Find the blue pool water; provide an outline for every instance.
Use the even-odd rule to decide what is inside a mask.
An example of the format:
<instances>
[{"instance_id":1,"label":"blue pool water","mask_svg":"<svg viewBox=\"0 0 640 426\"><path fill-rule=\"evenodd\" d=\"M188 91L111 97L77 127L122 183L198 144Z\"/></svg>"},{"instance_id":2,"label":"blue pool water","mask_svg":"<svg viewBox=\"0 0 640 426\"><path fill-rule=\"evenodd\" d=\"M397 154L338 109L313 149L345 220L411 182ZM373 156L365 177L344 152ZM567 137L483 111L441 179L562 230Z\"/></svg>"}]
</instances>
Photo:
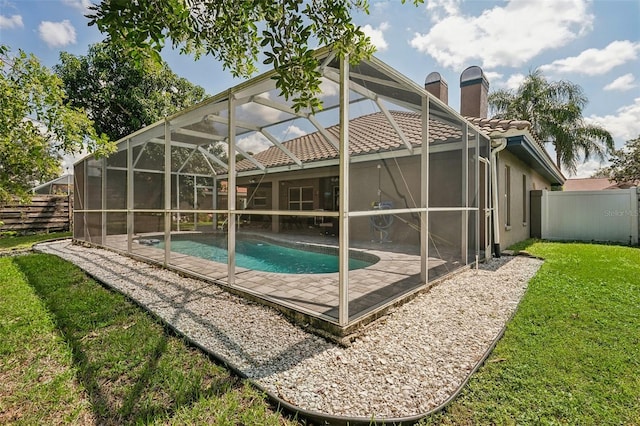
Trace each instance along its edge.
<instances>
[{"instance_id":1,"label":"blue pool water","mask_svg":"<svg viewBox=\"0 0 640 426\"><path fill-rule=\"evenodd\" d=\"M273 244L258 240L250 239L236 240L236 266L259 271L293 274L313 274L338 272L338 256L330 254L309 251ZM171 250L179 253L227 264L226 238L207 237L185 239L173 237L171 241ZM349 258L349 270L360 269L369 266L375 262L351 258ZM164 247L164 242L159 241L158 248Z\"/></svg>"}]
</instances>

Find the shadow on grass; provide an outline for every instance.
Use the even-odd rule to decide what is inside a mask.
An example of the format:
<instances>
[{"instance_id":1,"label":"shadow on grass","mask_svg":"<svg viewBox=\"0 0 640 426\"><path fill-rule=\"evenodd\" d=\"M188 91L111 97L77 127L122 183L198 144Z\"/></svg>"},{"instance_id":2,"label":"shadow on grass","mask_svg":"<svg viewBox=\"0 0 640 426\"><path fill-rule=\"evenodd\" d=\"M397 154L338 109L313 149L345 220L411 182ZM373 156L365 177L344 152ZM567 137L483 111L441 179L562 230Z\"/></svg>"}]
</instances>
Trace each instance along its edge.
<instances>
[{"instance_id":1,"label":"shadow on grass","mask_svg":"<svg viewBox=\"0 0 640 426\"><path fill-rule=\"evenodd\" d=\"M520 252L526 251L534 244L538 242L543 241L542 240L534 238L530 238L516 243L508 247L508 250L513 250L514 254L518 254Z\"/></svg>"},{"instance_id":2,"label":"shadow on grass","mask_svg":"<svg viewBox=\"0 0 640 426\"><path fill-rule=\"evenodd\" d=\"M101 424L147 423L169 418L179 409L191 405L204 398L219 397L241 385L240 381L199 351L186 345L182 340L168 332L150 316L118 294L108 291L74 267L54 256L46 255L31 255L14 260L54 317L56 325L71 348L79 379L87 391L97 422Z\"/></svg>"},{"instance_id":3,"label":"shadow on grass","mask_svg":"<svg viewBox=\"0 0 640 426\"><path fill-rule=\"evenodd\" d=\"M528 252L530 247L537 243L549 243L572 244L588 244L592 245L615 246L625 247L640 248L640 246L635 246L627 244L621 242L609 241L597 241L593 240L589 241L563 240L552 240L554 241L540 239L536 238L531 238L518 242L508 247L508 250L512 250L516 254L523 252Z\"/></svg>"}]
</instances>

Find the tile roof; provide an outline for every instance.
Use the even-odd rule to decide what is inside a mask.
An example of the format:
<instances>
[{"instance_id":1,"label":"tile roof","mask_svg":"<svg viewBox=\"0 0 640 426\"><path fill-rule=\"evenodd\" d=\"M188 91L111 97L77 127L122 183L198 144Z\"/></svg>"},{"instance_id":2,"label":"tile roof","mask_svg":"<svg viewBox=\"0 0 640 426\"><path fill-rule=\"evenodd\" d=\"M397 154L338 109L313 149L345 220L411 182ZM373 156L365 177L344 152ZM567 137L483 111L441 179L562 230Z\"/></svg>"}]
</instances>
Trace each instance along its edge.
<instances>
[{"instance_id":1,"label":"tile roof","mask_svg":"<svg viewBox=\"0 0 640 426\"><path fill-rule=\"evenodd\" d=\"M531 126L530 122L522 120L514 120L494 119L471 117L466 117L464 118L485 132L489 133L496 130L505 132L512 129L523 130L530 130Z\"/></svg>"},{"instance_id":2,"label":"tile roof","mask_svg":"<svg viewBox=\"0 0 640 426\"><path fill-rule=\"evenodd\" d=\"M564 191L590 191L601 190L620 189L624 189L634 186L630 183L623 183L619 184L610 182L608 178L575 178L571 179L567 179L564 184Z\"/></svg>"},{"instance_id":3,"label":"tile roof","mask_svg":"<svg viewBox=\"0 0 640 426\"><path fill-rule=\"evenodd\" d=\"M539 146L544 149L544 143L535 136L531 131L531 122L524 120L515 120L480 118L468 116L464 118L483 131L487 135L495 131L506 132L514 129L528 132Z\"/></svg>"},{"instance_id":4,"label":"tile roof","mask_svg":"<svg viewBox=\"0 0 640 426\"><path fill-rule=\"evenodd\" d=\"M377 112L353 119L349 123L349 141L350 155L354 155L390 151L404 147L403 143L383 113ZM338 158L338 152L318 131L281 143L304 163ZM390 113L412 146L420 146L422 129L421 122L421 114L413 112L391 111ZM531 127L527 121L509 120L495 120L466 118L486 134L496 131L505 131L513 129L526 131ZM460 130L453 126L437 120L430 120L430 143L438 143L462 138ZM273 146L256 154L252 157L266 167L274 167L294 164L293 160L277 147ZM246 171L256 169L256 165L245 159L237 163L236 167L238 171ZM326 128L329 133L339 140L339 124Z\"/></svg>"}]
</instances>

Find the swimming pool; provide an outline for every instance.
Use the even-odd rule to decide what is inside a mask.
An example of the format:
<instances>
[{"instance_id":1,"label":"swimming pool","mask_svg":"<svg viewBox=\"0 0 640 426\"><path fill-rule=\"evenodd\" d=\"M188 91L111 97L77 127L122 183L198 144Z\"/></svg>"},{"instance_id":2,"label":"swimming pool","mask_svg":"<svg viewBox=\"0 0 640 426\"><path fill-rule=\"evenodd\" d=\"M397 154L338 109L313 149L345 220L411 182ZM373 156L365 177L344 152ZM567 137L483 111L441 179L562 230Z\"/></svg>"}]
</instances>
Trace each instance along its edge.
<instances>
[{"instance_id":1,"label":"swimming pool","mask_svg":"<svg viewBox=\"0 0 640 426\"><path fill-rule=\"evenodd\" d=\"M236 241L236 266L253 270L289 274L310 274L333 273L338 272L338 257L336 248L330 247L296 244L292 247L285 243L270 241L260 238L238 237ZM171 245L172 251L221 263L227 263L226 235L178 235L172 236ZM361 269L376 263L379 259L375 256L367 253L351 252L349 262L349 270ZM164 242L160 239L156 247L164 249Z\"/></svg>"}]
</instances>

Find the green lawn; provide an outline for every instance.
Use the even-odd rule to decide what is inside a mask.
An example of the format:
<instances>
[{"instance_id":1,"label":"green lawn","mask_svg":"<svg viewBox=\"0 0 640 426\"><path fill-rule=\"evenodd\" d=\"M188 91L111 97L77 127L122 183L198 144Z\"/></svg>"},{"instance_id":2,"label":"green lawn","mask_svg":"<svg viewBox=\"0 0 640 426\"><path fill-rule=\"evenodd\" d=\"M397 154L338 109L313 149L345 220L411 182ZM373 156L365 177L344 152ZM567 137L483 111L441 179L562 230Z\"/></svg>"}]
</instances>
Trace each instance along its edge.
<instances>
[{"instance_id":1,"label":"green lawn","mask_svg":"<svg viewBox=\"0 0 640 426\"><path fill-rule=\"evenodd\" d=\"M0 254L7 251L24 249L28 249L35 243L52 239L67 237L71 237L71 232L55 232L57 233L37 234L21 236L0 235Z\"/></svg>"},{"instance_id":2,"label":"green lawn","mask_svg":"<svg viewBox=\"0 0 640 426\"><path fill-rule=\"evenodd\" d=\"M33 424L91 423L92 415L88 398L83 388L76 380L77 370L74 365L72 351L56 328L54 317L48 312L44 303L35 293L18 266L11 257L0 258L0 285L2 293L0 300L0 424L14 423Z\"/></svg>"},{"instance_id":3,"label":"green lawn","mask_svg":"<svg viewBox=\"0 0 640 426\"><path fill-rule=\"evenodd\" d=\"M518 247L547 260L529 284L529 288L505 334L486 363L472 379L459 398L441 414L427 420L423 424L517 424L640 425L640 249L618 246L534 242L529 247Z\"/></svg>"},{"instance_id":4,"label":"green lawn","mask_svg":"<svg viewBox=\"0 0 640 426\"><path fill-rule=\"evenodd\" d=\"M273 410L260 392L166 330L152 317L120 295L107 290L89 278L78 268L54 256L42 254L0 258L0 279L3 295L0 299L0 423L37 424L148 424L291 425L296 423Z\"/></svg>"},{"instance_id":5,"label":"green lawn","mask_svg":"<svg viewBox=\"0 0 640 426\"><path fill-rule=\"evenodd\" d=\"M0 259L0 424L96 423L101 424L258 424L287 425L295 422L272 410L260 393L164 329L157 321L116 293L110 292L85 276L78 268L51 255L33 254ZM640 425L640 249L617 246L536 242L519 247L547 260L533 280L504 336L484 366L472 378L463 392L444 412L423 420L422 424L462 425L507 424Z\"/></svg>"}]
</instances>

